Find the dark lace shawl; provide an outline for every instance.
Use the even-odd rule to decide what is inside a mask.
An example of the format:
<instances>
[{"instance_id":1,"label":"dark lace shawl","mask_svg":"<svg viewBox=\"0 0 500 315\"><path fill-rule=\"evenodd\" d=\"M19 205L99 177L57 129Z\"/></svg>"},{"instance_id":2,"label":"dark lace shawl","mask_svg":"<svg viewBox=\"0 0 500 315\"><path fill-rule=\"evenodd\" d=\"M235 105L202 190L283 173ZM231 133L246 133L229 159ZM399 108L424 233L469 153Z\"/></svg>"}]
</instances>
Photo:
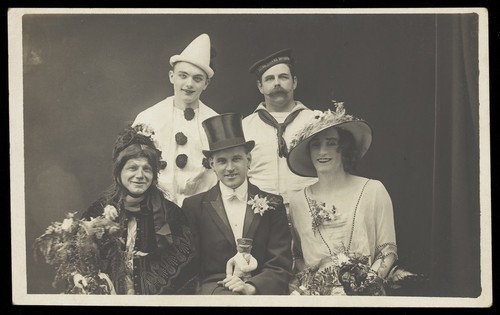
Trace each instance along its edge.
<instances>
[{"instance_id":1,"label":"dark lace shawl","mask_svg":"<svg viewBox=\"0 0 500 315\"><path fill-rule=\"evenodd\" d=\"M147 198L140 203L141 212L137 215L142 216L142 227L139 231L141 242L140 247L141 251L148 252L147 256L134 260L134 265L139 267L139 278L134 280L136 287L136 294L194 294L198 272L197 258L193 245L191 232L183 212L176 204L164 198L159 191L153 190L153 197L150 190ZM113 270L113 263L106 257L114 257L110 252L100 253L104 260L103 271L107 273L111 278L118 294L126 294L123 271ZM82 216L83 220L102 215L104 208L107 204L102 199L93 203ZM118 219L122 230L122 235L126 236L128 217L128 211L124 210L119 201L111 204L118 209L119 215ZM165 234L164 230L171 231Z\"/></svg>"}]
</instances>

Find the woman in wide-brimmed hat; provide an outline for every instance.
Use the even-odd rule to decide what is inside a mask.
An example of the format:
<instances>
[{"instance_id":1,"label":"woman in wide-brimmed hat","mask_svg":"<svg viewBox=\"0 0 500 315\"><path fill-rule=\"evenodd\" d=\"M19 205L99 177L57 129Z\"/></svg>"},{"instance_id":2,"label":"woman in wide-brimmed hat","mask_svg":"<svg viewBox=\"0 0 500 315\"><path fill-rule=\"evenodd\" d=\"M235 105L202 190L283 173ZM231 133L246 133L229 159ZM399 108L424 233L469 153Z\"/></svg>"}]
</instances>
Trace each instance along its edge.
<instances>
[{"instance_id":1,"label":"woman in wide-brimmed hat","mask_svg":"<svg viewBox=\"0 0 500 315\"><path fill-rule=\"evenodd\" d=\"M338 266L342 264L341 254L353 253L368 257L370 266L382 278L386 277L391 267L397 259L397 252L392 203L390 197L383 184L379 181L354 175L353 170L356 164L369 149L372 139L371 127L364 121L346 114L342 103L336 103L336 111L316 112L315 118L298 133L292 142L288 160L289 167L297 175L308 177L318 177L318 182L292 195L290 201L290 218L293 226L295 253L300 253L295 262L296 271L311 270L321 270L330 266ZM338 282L337 290L326 294L345 294Z\"/></svg>"},{"instance_id":2,"label":"woman in wide-brimmed hat","mask_svg":"<svg viewBox=\"0 0 500 315\"><path fill-rule=\"evenodd\" d=\"M113 151L113 183L89 209L83 214L82 218L94 222L91 218L105 217L115 223L123 243L118 247L105 244L106 240L101 238L98 256L101 263L100 271L109 277L117 294L190 294L195 292L197 273L197 263L190 230L182 210L174 203L166 198L165 194L157 187L158 173L164 166L160 152L155 145L154 132L146 125L137 125L133 128L129 127L120 134L115 143ZM85 272L75 269L75 284L85 287Z\"/></svg>"}]
</instances>

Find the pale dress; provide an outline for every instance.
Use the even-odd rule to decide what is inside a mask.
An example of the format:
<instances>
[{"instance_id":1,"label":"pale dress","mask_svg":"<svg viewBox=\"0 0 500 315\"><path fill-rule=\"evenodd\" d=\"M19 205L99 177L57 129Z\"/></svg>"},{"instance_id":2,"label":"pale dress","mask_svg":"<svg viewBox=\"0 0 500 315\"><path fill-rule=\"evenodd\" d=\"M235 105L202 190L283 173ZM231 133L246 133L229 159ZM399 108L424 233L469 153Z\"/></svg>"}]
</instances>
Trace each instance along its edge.
<instances>
[{"instance_id":1,"label":"pale dress","mask_svg":"<svg viewBox=\"0 0 500 315\"><path fill-rule=\"evenodd\" d=\"M394 255L397 259L397 252L392 203L389 195L383 184L377 180L369 180L358 176L353 191L357 192L350 198L334 203L337 209L335 219L324 223L319 228L320 233L314 233L312 226L312 218L306 196L312 200L309 187L291 195L290 208L290 217L293 227L295 252L301 252L306 267L318 266L325 267L331 263L331 254L343 250L369 256L371 263L383 256Z\"/></svg>"}]
</instances>

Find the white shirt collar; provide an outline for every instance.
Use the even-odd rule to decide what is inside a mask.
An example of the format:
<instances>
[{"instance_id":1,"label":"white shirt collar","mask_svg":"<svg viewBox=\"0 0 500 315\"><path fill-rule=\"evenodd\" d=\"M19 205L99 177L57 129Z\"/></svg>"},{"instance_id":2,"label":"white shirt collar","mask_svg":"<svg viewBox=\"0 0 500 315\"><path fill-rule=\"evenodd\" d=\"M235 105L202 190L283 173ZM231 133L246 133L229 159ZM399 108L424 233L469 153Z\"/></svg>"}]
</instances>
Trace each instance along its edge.
<instances>
[{"instance_id":1,"label":"white shirt collar","mask_svg":"<svg viewBox=\"0 0 500 315\"><path fill-rule=\"evenodd\" d=\"M219 182L221 193L222 198L227 200L233 196L236 196L240 201L244 201L246 202L248 190L248 181L246 178L245 180L240 186L235 189L228 187L220 181Z\"/></svg>"}]
</instances>

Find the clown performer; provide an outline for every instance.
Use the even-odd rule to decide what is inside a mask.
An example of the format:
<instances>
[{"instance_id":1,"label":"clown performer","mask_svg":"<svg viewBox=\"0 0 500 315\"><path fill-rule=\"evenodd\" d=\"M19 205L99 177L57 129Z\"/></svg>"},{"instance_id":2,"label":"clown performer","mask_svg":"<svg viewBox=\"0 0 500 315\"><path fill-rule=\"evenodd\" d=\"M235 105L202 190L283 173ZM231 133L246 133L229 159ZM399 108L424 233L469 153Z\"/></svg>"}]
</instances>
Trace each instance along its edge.
<instances>
[{"instance_id":1,"label":"clown performer","mask_svg":"<svg viewBox=\"0 0 500 315\"><path fill-rule=\"evenodd\" d=\"M174 95L167 98L138 114L132 126L143 124L150 126L154 131L159 144L159 149L163 152L167 167L159 173L158 184L160 189L165 192L168 198L180 206L184 198L207 190L216 183L216 176L209 168L207 161L202 154L202 149L208 148L208 141L201 125L202 121L218 114L200 100L200 96L207 87L214 73L210 63L211 59L210 37L206 34L201 34L190 43L181 53L170 58L170 64L172 68L169 72L169 78L174 90Z\"/></svg>"}]
</instances>

